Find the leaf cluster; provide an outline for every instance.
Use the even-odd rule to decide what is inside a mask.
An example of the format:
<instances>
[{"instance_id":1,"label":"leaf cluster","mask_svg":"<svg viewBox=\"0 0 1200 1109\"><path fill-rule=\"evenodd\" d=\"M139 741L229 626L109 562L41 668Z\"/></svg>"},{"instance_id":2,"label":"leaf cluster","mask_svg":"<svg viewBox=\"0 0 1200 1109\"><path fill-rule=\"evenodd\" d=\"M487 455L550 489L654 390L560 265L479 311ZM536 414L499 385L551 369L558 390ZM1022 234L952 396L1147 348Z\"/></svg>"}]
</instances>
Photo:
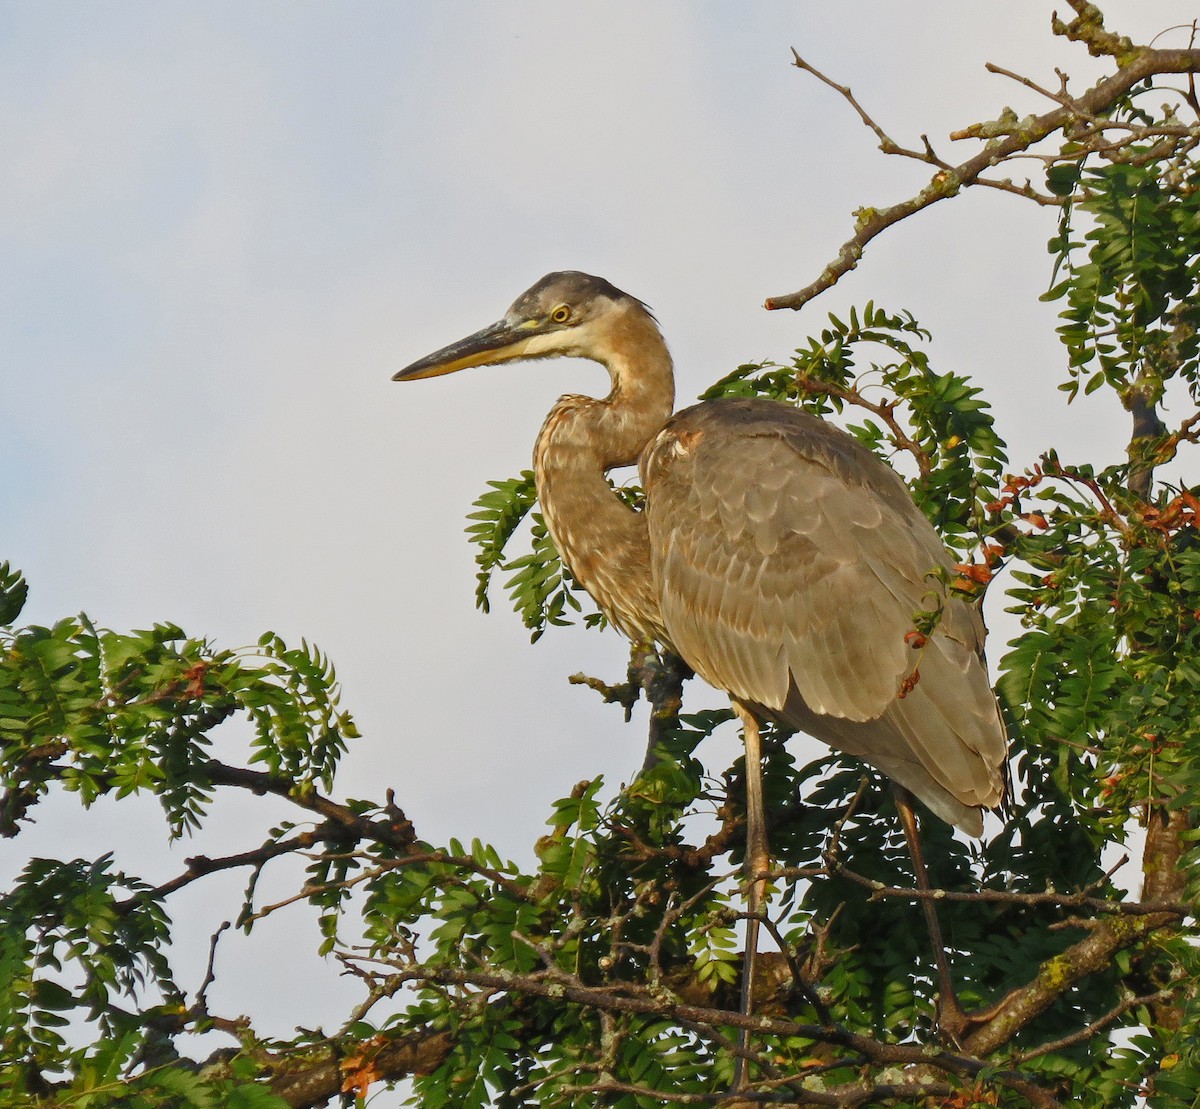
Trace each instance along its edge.
<instances>
[{"instance_id":1,"label":"leaf cluster","mask_svg":"<svg viewBox=\"0 0 1200 1109\"><path fill-rule=\"evenodd\" d=\"M174 839L202 824L214 792L212 750L217 726L239 715L249 724L249 756L301 797L332 780L338 759L355 732L352 720L339 706L336 676L327 658L308 643L294 649L269 632L252 652L223 652L169 624L127 634L100 629L83 615L48 626L0 628L0 831L14 837L53 788L75 795L85 808L102 796L154 795L163 807L167 835ZM9 1061L0 1078L0 1089L35 1089L53 1074L68 1074L82 1105L95 1089L112 1085L114 1068L133 1067L153 1027L152 1017L179 1011L182 996L165 953L171 936L162 891L115 867L109 854L93 859L32 859L0 900L0 1057ZM267 1105L256 1088L235 1097L229 1084L184 1090L190 1079L167 1067L139 1084L144 1104L222 1104ZM18 617L28 590L21 575L0 563L0 608L11 621ZM80 1049L77 1029L94 1025L99 1043ZM135 1012L122 1007L122 998L133 1000Z\"/></svg>"},{"instance_id":2,"label":"leaf cluster","mask_svg":"<svg viewBox=\"0 0 1200 1109\"><path fill-rule=\"evenodd\" d=\"M1183 380L1193 401L1197 400L1200 345L1200 264L1194 247L1200 235L1200 178L1190 145L1164 150L1160 139L1124 145L1118 157L1071 158L1080 148L1069 142L1063 147L1063 159L1046 172L1049 189L1063 198L1058 231L1049 243L1057 278L1043 299L1064 301L1059 334L1067 348L1069 377L1061 386L1071 400L1107 385L1126 398L1135 387L1150 401L1160 401L1171 378ZM1112 121L1158 130L1180 126L1179 108L1165 105L1160 118L1145 112L1137 95L1150 88L1134 91L1112 109Z\"/></svg>"},{"instance_id":3,"label":"leaf cluster","mask_svg":"<svg viewBox=\"0 0 1200 1109\"><path fill-rule=\"evenodd\" d=\"M99 629L83 615L51 626L0 630L0 767L7 780L0 829L9 834L54 781L79 794L85 806L108 792L120 797L148 790L159 798L175 837L200 822L210 791L205 771L215 726L240 713L253 725L252 760L293 781L297 789L330 782L347 740L356 734L352 719L337 707L337 679L330 661L308 642L293 648L268 631L251 652L222 651L168 623L128 634ZM25 583L18 577L4 599L20 596ZM0 565L0 574L12 575L6 563Z\"/></svg>"},{"instance_id":4,"label":"leaf cluster","mask_svg":"<svg viewBox=\"0 0 1200 1109\"><path fill-rule=\"evenodd\" d=\"M469 539L479 548L476 553L477 572L476 605L484 612L490 611L489 593L494 572L499 570L509 575L504 583L513 607L531 633L531 641L536 642L548 627L570 625L569 611L583 612L579 588L561 560L548 532L543 515L535 509L536 495L533 472L526 470L516 478L489 482L489 488L476 500L467 531ZM529 550L514 556L508 553L507 546L527 517L529 522L528 534ZM591 604L584 620L590 626L600 626L605 622Z\"/></svg>"}]
</instances>

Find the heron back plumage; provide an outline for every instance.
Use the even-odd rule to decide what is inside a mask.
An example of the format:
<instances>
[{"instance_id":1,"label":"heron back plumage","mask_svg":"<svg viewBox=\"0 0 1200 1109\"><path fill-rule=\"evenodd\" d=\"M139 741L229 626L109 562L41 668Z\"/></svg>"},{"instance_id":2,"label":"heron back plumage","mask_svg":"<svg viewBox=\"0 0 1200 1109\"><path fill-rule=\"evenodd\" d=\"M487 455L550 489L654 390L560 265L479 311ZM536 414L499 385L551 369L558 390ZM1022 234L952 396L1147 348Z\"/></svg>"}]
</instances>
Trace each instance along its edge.
<instances>
[{"instance_id":1,"label":"heron back plumage","mask_svg":"<svg viewBox=\"0 0 1200 1109\"><path fill-rule=\"evenodd\" d=\"M768 716L867 760L911 790L944 818L976 835L982 829L979 808L997 805L1003 796L1004 731L982 660L983 626L975 607L948 592L934 572L950 568L950 555L896 473L849 435L809 414L771 401L747 398L706 402L677 413L645 450L641 463L646 494L651 566L666 638L702 677ZM915 614L938 607L943 611L933 635L919 649L912 646Z\"/></svg>"}]
</instances>

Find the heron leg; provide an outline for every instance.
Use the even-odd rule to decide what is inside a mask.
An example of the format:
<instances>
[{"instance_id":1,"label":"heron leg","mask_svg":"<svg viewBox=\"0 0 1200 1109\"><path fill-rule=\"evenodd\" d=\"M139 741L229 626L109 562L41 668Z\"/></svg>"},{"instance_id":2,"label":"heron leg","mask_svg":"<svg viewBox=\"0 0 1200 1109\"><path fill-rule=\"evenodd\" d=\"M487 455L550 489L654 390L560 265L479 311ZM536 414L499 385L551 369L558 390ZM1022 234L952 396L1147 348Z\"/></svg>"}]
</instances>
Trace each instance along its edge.
<instances>
[{"instance_id":1,"label":"heron leg","mask_svg":"<svg viewBox=\"0 0 1200 1109\"><path fill-rule=\"evenodd\" d=\"M750 711L734 699L733 708L742 724L745 752L746 802L747 823L744 868L746 883L746 926L741 988L741 1014L751 1016L753 1006L757 947L760 927L759 917L765 898L767 878L761 877L769 868L769 853L764 810L761 744L759 723ZM741 1028L738 1039L739 1053L735 1066L733 1093L741 1090L746 1083L747 1065L744 1052L748 1046L749 1031Z\"/></svg>"},{"instance_id":2,"label":"heron leg","mask_svg":"<svg viewBox=\"0 0 1200 1109\"><path fill-rule=\"evenodd\" d=\"M921 897L921 903L934 953L939 983L938 1026L955 1044L971 1022L971 1018L962 1010L953 986L945 947L934 901L928 897ZM892 783L898 812L914 867L917 889L923 893L931 890L926 870L918 833L913 795L902 786Z\"/></svg>"}]
</instances>

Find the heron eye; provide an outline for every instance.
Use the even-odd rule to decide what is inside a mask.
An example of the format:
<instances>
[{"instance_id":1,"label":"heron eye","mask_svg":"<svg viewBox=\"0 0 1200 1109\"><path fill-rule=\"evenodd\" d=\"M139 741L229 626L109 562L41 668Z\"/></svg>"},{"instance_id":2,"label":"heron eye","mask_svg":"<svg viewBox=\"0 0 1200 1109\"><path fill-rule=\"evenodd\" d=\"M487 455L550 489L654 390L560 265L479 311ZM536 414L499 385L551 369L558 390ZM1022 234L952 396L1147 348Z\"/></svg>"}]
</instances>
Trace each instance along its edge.
<instances>
[{"instance_id":1,"label":"heron eye","mask_svg":"<svg viewBox=\"0 0 1200 1109\"><path fill-rule=\"evenodd\" d=\"M553 322L561 324L566 322L570 318L571 312L570 308L566 305L560 305L551 312L551 318Z\"/></svg>"}]
</instances>

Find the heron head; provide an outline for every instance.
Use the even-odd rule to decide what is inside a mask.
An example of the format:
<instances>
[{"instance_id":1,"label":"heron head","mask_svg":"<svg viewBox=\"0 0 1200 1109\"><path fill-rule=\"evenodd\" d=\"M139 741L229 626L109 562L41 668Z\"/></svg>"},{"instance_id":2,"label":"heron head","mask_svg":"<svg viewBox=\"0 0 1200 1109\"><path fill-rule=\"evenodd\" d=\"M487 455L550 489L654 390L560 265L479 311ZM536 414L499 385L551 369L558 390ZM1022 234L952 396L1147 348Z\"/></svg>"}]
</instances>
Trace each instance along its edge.
<instances>
[{"instance_id":1,"label":"heron head","mask_svg":"<svg viewBox=\"0 0 1200 1109\"><path fill-rule=\"evenodd\" d=\"M611 344L611 337L632 311L652 320L644 304L601 278L575 271L549 273L518 297L500 320L409 365L392 376L396 382L434 377L475 366L554 356L575 356L605 361L605 351Z\"/></svg>"}]
</instances>

